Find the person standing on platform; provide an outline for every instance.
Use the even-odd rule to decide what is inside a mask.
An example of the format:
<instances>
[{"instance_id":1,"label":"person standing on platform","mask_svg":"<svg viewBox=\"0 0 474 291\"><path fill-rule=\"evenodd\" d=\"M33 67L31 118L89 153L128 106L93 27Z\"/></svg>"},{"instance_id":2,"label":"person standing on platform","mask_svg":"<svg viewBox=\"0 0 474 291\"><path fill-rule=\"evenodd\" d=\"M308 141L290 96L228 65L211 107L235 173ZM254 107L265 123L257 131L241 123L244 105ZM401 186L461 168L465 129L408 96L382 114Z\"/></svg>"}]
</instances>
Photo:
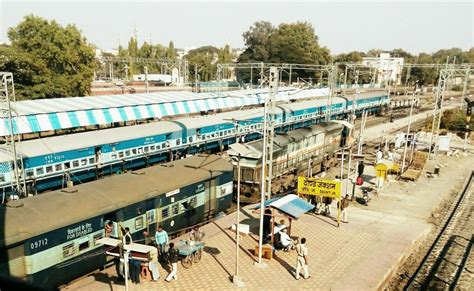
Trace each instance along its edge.
<instances>
[{"instance_id":1,"label":"person standing on platform","mask_svg":"<svg viewBox=\"0 0 474 291\"><path fill-rule=\"evenodd\" d=\"M171 271L165 280L168 282L169 282L173 279L177 280L177 266L178 256L178 252L174 247L174 243L170 243L169 246L169 252L168 250L169 255L169 259L172 267Z\"/></svg>"},{"instance_id":2,"label":"person standing on platform","mask_svg":"<svg viewBox=\"0 0 474 291\"><path fill-rule=\"evenodd\" d=\"M153 281L158 281L160 277L159 269L158 264L158 257L157 259L158 254L157 253L153 253L149 263L149 269L150 269Z\"/></svg>"},{"instance_id":3,"label":"person standing on platform","mask_svg":"<svg viewBox=\"0 0 474 291\"><path fill-rule=\"evenodd\" d=\"M205 235L204 233L199 226L194 226L191 231L190 230L189 237L190 241L201 242Z\"/></svg>"},{"instance_id":4,"label":"person standing on platform","mask_svg":"<svg viewBox=\"0 0 474 291\"><path fill-rule=\"evenodd\" d=\"M126 244L128 245L129 244L133 243L132 236L131 236L129 227L125 227L125 229L122 228L122 232L124 237L125 243Z\"/></svg>"},{"instance_id":5,"label":"person standing on platform","mask_svg":"<svg viewBox=\"0 0 474 291\"><path fill-rule=\"evenodd\" d=\"M169 242L169 238L167 233L160 224L155 234L155 239L159 252L159 258L163 259L163 255L165 251L165 247L168 243Z\"/></svg>"},{"instance_id":6,"label":"person standing on platform","mask_svg":"<svg viewBox=\"0 0 474 291\"><path fill-rule=\"evenodd\" d=\"M309 279L310 277L308 269L308 250L305 245L306 241L306 238L302 238L300 242L296 245L297 259L295 276L296 280L300 280L300 273L302 269L303 271L303 278L305 279Z\"/></svg>"},{"instance_id":7,"label":"person standing on platform","mask_svg":"<svg viewBox=\"0 0 474 291\"><path fill-rule=\"evenodd\" d=\"M265 209L263 221L263 240L265 241L270 233L271 229L271 224L272 214L271 210L267 208L268 209Z\"/></svg>"},{"instance_id":8,"label":"person standing on platform","mask_svg":"<svg viewBox=\"0 0 474 291\"><path fill-rule=\"evenodd\" d=\"M358 164L357 169L359 178L360 177L363 175L363 174L365 166L364 165L363 161L360 161Z\"/></svg>"},{"instance_id":9,"label":"person standing on platform","mask_svg":"<svg viewBox=\"0 0 474 291\"><path fill-rule=\"evenodd\" d=\"M383 153L381 148L379 147L376 153L376 160L375 164L378 164L380 160L381 161L383 158Z\"/></svg>"},{"instance_id":10,"label":"person standing on platform","mask_svg":"<svg viewBox=\"0 0 474 291\"><path fill-rule=\"evenodd\" d=\"M138 260L133 258L129 260L129 269L131 281L136 284L140 283L140 276L141 262Z\"/></svg>"},{"instance_id":11,"label":"person standing on platform","mask_svg":"<svg viewBox=\"0 0 474 291\"><path fill-rule=\"evenodd\" d=\"M349 195L346 195L341 201L341 213L342 219L341 221L345 223L348 223L347 218L347 209L349 206Z\"/></svg>"}]
</instances>

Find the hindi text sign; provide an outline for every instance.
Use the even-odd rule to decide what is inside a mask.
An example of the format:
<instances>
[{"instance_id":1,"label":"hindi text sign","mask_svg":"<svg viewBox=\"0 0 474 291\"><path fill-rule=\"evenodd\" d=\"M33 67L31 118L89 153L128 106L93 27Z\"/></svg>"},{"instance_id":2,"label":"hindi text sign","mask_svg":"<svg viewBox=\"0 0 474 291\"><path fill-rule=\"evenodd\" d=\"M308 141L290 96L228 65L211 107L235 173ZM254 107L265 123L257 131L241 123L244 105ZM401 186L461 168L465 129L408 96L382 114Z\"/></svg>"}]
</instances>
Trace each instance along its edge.
<instances>
[{"instance_id":1,"label":"hindi text sign","mask_svg":"<svg viewBox=\"0 0 474 291\"><path fill-rule=\"evenodd\" d=\"M341 182L329 180L312 178L302 177L298 177L298 194L313 195L324 196L326 197L339 198L341 194L340 186Z\"/></svg>"}]
</instances>

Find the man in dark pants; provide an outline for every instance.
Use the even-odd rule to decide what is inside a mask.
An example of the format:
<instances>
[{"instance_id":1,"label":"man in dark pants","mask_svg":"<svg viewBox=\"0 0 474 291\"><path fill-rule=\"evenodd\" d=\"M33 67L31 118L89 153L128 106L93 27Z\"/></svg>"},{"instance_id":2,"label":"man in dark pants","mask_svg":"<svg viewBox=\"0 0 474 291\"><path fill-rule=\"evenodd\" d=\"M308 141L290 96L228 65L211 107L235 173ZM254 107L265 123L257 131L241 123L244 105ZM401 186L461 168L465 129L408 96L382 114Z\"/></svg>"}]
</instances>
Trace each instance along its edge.
<instances>
[{"instance_id":1,"label":"man in dark pants","mask_svg":"<svg viewBox=\"0 0 474 291\"><path fill-rule=\"evenodd\" d=\"M130 278L133 283L140 283L140 273L141 265L139 260L131 259L129 260Z\"/></svg>"},{"instance_id":2,"label":"man in dark pants","mask_svg":"<svg viewBox=\"0 0 474 291\"><path fill-rule=\"evenodd\" d=\"M270 234L271 228L271 218L272 213L270 209L266 209L264 213L264 216L263 221L264 219L263 226L263 240L266 240L268 235Z\"/></svg>"},{"instance_id":3,"label":"man in dark pants","mask_svg":"<svg viewBox=\"0 0 474 291\"><path fill-rule=\"evenodd\" d=\"M174 248L174 243L170 243L168 252L169 254L169 259L172 266L171 267L171 271L165 280L168 282L169 282L173 279L177 280L177 270L178 252L179 251Z\"/></svg>"},{"instance_id":4,"label":"man in dark pants","mask_svg":"<svg viewBox=\"0 0 474 291\"><path fill-rule=\"evenodd\" d=\"M358 164L357 168L358 174L358 176L362 176L365 167L363 162L361 160Z\"/></svg>"}]
</instances>

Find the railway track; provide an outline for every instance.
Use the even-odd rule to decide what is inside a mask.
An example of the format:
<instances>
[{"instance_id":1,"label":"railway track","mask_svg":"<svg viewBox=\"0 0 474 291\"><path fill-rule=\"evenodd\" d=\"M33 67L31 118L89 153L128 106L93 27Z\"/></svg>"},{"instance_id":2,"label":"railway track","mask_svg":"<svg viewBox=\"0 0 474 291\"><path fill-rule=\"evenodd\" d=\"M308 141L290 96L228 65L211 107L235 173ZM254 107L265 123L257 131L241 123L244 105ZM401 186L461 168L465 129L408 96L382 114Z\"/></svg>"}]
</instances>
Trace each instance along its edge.
<instances>
[{"instance_id":1,"label":"railway track","mask_svg":"<svg viewBox=\"0 0 474 291\"><path fill-rule=\"evenodd\" d=\"M466 180L462 189L453 199L452 205L446 210L442 226L438 234L416 270L407 283L403 290L437 290L472 289L472 278L474 259L471 255L474 238L473 232L474 222L473 206L474 206L473 188L474 170Z\"/></svg>"}]
</instances>

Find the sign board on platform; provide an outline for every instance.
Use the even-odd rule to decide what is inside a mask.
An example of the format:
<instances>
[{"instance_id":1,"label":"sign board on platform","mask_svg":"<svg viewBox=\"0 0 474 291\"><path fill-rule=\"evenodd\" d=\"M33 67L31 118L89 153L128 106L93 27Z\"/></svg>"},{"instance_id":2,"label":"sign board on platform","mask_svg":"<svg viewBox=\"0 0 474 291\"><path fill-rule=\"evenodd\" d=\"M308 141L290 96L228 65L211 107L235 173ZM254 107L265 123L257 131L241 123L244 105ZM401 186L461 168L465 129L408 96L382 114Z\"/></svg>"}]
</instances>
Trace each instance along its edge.
<instances>
[{"instance_id":1,"label":"sign board on platform","mask_svg":"<svg viewBox=\"0 0 474 291\"><path fill-rule=\"evenodd\" d=\"M439 136L438 139L438 150L441 151L449 151L450 149L450 137L448 136Z\"/></svg>"},{"instance_id":2,"label":"sign board on platform","mask_svg":"<svg viewBox=\"0 0 474 291\"><path fill-rule=\"evenodd\" d=\"M323 196L327 197L336 198L340 198L341 194L341 182L337 181L328 180L312 178L304 177L298 177L298 194L313 195Z\"/></svg>"}]
</instances>

